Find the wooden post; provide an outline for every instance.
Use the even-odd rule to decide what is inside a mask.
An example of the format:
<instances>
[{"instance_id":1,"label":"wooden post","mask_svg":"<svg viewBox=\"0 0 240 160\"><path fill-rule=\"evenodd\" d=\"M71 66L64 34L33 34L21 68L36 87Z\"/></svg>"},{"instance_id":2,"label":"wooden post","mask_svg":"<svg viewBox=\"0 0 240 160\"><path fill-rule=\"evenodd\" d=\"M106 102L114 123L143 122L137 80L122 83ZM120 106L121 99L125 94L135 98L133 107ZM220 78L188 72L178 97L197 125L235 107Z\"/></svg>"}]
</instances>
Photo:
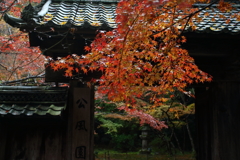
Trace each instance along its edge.
<instances>
[{"instance_id":1,"label":"wooden post","mask_svg":"<svg viewBox=\"0 0 240 160\"><path fill-rule=\"evenodd\" d=\"M69 152L71 155L70 159L73 160L80 160L78 159L87 160L94 160L93 147L94 126L93 128L94 122L94 86L88 87L79 82L73 80L70 84L70 91L69 96L71 102L69 104L69 124L68 122L69 127L68 132L69 132L68 136L70 142L68 146L70 148Z\"/></svg>"},{"instance_id":2,"label":"wooden post","mask_svg":"<svg viewBox=\"0 0 240 160\"><path fill-rule=\"evenodd\" d=\"M239 149L240 145L240 141L239 137L240 131L239 127L240 125L240 115L239 117L240 109L240 82L229 82L220 81L218 82L214 82L208 87L195 89L196 93L196 108L197 130L198 136L196 148L197 150L197 160L223 160L230 159L232 160L239 159L240 155Z\"/></svg>"},{"instance_id":3,"label":"wooden post","mask_svg":"<svg viewBox=\"0 0 240 160\"><path fill-rule=\"evenodd\" d=\"M6 134L6 129L7 127L1 123L0 124L0 138L1 136L0 142L1 146L0 144L0 159L4 159L5 158L6 146L7 135Z\"/></svg>"}]
</instances>

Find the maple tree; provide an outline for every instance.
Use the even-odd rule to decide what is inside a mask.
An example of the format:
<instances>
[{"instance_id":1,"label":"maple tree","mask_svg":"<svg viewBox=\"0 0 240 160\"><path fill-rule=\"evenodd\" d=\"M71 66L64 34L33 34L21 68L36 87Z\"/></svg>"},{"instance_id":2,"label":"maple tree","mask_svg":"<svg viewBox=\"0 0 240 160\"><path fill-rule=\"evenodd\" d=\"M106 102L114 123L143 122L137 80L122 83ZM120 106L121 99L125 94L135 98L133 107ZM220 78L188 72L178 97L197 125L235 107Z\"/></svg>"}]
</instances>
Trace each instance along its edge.
<instances>
[{"instance_id":1,"label":"maple tree","mask_svg":"<svg viewBox=\"0 0 240 160\"><path fill-rule=\"evenodd\" d=\"M100 31L91 45L86 47L88 54L81 57L76 55L64 58L52 65L54 69L61 68L67 68L66 75L71 76L74 69L71 65L75 63L79 64L84 72L96 70L103 71L103 75L99 82L100 86L99 91L108 94L108 98L114 101L124 101L132 107L135 101L135 97L141 97L146 92L152 90L152 101L158 105L162 100L160 96L170 92L173 92L176 88L181 91L189 84L197 82L211 81L211 77L207 74L198 69L194 62L193 58L189 56L188 52L179 46L187 40L181 34L188 24L191 24L192 17L197 15L200 9L188 7L197 1L194 0L186 2L182 1L168 1L134 0L126 1L122 0L118 5L116 21L119 24L117 28L108 32ZM124 110L130 110L127 106Z\"/></svg>"},{"instance_id":2,"label":"maple tree","mask_svg":"<svg viewBox=\"0 0 240 160\"><path fill-rule=\"evenodd\" d=\"M24 6L30 2L33 3L39 3L42 1L40 0L1 0L0 3L0 11L2 14L2 15L8 12L9 12L14 15L20 17L21 13L22 10Z\"/></svg>"},{"instance_id":3,"label":"maple tree","mask_svg":"<svg viewBox=\"0 0 240 160\"><path fill-rule=\"evenodd\" d=\"M90 53L80 56L76 55L65 57L51 65L56 69L66 68L66 76L72 76L73 71L79 72L79 68L74 69L72 64L78 64L85 73L97 70L103 73L102 77L97 81L99 85L98 91L104 94L107 94L109 99L113 101L123 101L126 105L119 107L129 113L141 117L143 123L151 123L153 127L160 129L165 126L162 124L152 124L157 120L142 112L140 108L136 108L136 98L140 98L143 94L147 93L151 94L151 107L159 106L165 99L163 98L165 94L170 94L177 90L190 95L185 89L188 85L193 83L210 82L212 77L198 68L193 59L185 49L181 48L181 44L187 41L183 35L183 31L188 28L195 30L196 28L194 21L201 22L201 18L197 16L201 11L215 4L221 12L229 12L232 8L231 4L222 0L218 1L198 0L190 0L186 1L180 0L123 0L118 3L116 22L118 24L117 28L110 31L99 31L95 39L90 46L84 48ZM201 3L208 4L201 8L191 6L196 3ZM235 18L239 19L239 15L235 14L230 18ZM175 96L172 93L171 97Z\"/></svg>"},{"instance_id":4,"label":"maple tree","mask_svg":"<svg viewBox=\"0 0 240 160\"><path fill-rule=\"evenodd\" d=\"M2 84L7 82L21 79L38 75L44 72L44 57L41 53L41 51L37 48L30 47L28 40L28 34L20 32L18 29L12 28L1 20L1 27L2 25L0 36L0 53L1 51L0 58L0 80ZM12 1L1 1L0 3L1 11L3 14L9 11L12 14L18 16L20 15L20 12L24 5L28 3L28 0L17 1ZM34 2L39 2L39 0L37 1L35 0Z\"/></svg>"},{"instance_id":5,"label":"maple tree","mask_svg":"<svg viewBox=\"0 0 240 160\"><path fill-rule=\"evenodd\" d=\"M123 0L118 3L116 21L118 27L110 31L99 31L95 39L90 46L84 47L89 53L85 55L77 55L78 53L63 58L50 64L54 70L65 69L66 76L73 76L73 72L80 72L81 70L86 73L94 71L102 71L103 74L99 80L92 80L98 83L98 92L108 95L108 99L115 101L122 101L126 104L118 109L123 109L130 114L140 117L142 123L150 123L155 128L160 129L166 126L147 114L137 107L136 98L140 98L147 92L151 98L151 107L159 106L165 100L164 95L173 93L176 89L189 95L185 90L186 86L193 83L208 82L212 80L212 77L199 69L192 58L185 49L181 48L181 44L187 41L182 34L186 28L197 29L193 21L201 22L201 18L197 16L201 11L214 4L218 4L218 7L221 12L229 12L232 8L231 4L223 1L193 0L183 1L185 0ZM25 0L19 1L13 0L11 1L1 1L0 5L3 13L11 9L15 15L20 9L15 4L22 5ZM207 3L209 4L201 8L191 6L196 2L201 3ZM230 17L239 19L239 15L237 14ZM6 46L0 47L5 50Z\"/></svg>"},{"instance_id":6,"label":"maple tree","mask_svg":"<svg viewBox=\"0 0 240 160\"><path fill-rule=\"evenodd\" d=\"M82 56L67 57L63 64L59 62L55 63L55 67L68 68L67 74L74 69L66 64L68 61L70 65L77 62L81 66L84 72L99 70L105 72L99 81L101 88L98 89L108 94L109 99L116 101L126 101L132 104L132 97L139 97L148 90L152 90L154 95L152 100L157 104L161 99L157 98L158 96L173 91L175 87L183 92L188 83L198 82L211 81L211 77L197 68L194 62L193 58L191 58L186 50L180 48L180 44L187 40L181 35L181 31L185 28L192 18L192 14L198 10L194 8L183 8L181 0L178 4L173 1L164 2L160 1L143 0L133 1L121 1L118 5L116 21L119 27L109 32L101 31L96 37L91 46L86 48L90 53L81 57ZM194 3L196 1L189 1L188 4ZM178 19L181 15L184 18ZM179 9L185 9L180 12ZM149 87L143 87L147 85ZM71 74L66 75L71 76Z\"/></svg>"}]
</instances>

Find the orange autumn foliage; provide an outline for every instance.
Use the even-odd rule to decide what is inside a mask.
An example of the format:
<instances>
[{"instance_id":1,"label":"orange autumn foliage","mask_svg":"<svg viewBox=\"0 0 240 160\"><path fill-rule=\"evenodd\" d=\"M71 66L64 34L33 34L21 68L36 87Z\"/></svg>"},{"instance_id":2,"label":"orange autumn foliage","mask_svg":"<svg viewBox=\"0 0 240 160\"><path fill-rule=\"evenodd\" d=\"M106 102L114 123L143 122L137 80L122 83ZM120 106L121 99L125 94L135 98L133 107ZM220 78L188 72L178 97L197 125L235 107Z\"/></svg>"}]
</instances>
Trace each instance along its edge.
<instances>
[{"instance_id":1,"label":"orange autumn foliage","mask_svg":"<svg viewBox=\"0 0 240 160\"><path fill-rule=\"evenodd\" d=\"M223 11L227 12L232 9L231 4L223 1L218 1L198 0L190 0L186 1L180 0L123 0L118 3L116 21L119 26L111 31L100 31L90 46L86 46L87 55L81 56L74 55L64 58L52 65L54 69L63 68L67 68L66 75L71 76L74 69L69 67L70 66L77 63L85 73L96 70L104 72L101 78L98 82L100 86L99 91L108 95L109 100L118 101L124 101L134 107L135 102L134 97L139 97L148 91L152 91L152 101L155 107L160 104L162 100L161 95L172 92L177 89L183 92L186 86L193 83L199 83L212 81L212 77L198 68L193 59L189 54L187 50L181 48L181 44L187 42L186 38L181 33L188 27L196 28L192 20L202 21L198 16L201 11L214 4L219 3L218 8ZM208 3L208 5L200 9L192 7L193 3Z\"/></svg>"},{"instance_id":2,"label":"orange autumn foliage","mask_svg":"<svg viewBox=\"0 0 240 160\"><path fill-rule=\"evenodd\" d=\"M5 13L9 11L12 12L10 13L18 17L21 15L21 12L24 6L30 2L33 3L39 3L42 1L40 0L1 0L0 3L0 9L1 13Z\"/></svg>"},{"instance_id":3,"label":"orange autumn foliage","mask_svg":"<svg viewBox=\"0 0 240 160\"><path fill-rule=\"evenodd\" d=\"M201 11L197 8L190 7L197 1L193 0L186 1L178 0L170 0L166 1L156 0L121 0L118 4L116 21L119 27L108 32L100 31L91 45L86 47L88 54L83 56L74 55L73 57L69 56L61 59L62 63L59 61L53 65L55 68L67 68L66 74L71 76L71 70L68 69L70 65L78 63L85 72L97 70L104 72L101 78L98 82L100 86L99 91L108 95L108 98L113 101L124 101L134 107L135 102L134 97L141 97L146 91L151 91L153 106L161 105L162 99L162 95L172 92L177 89L183 92L186 86L193 83L208 82L212 80L212 77L199 69L195 63L193 58L189 56L187 50L181 48L181 44L187 42L186 38L182 36L182 32L187 25L194 25L191 20ZM208 1L202 0L200 2L206 2Z\"/></svg>"},{"instance_id":4,"label":"orange autumn foliage","mask_svg":"<svg viewBox=\"0 0 240 160\"><path fill-rule=\"evenodd\" d=\"M45 60L39 49L37 48L30 47L28 40L28 34L22 33L18 30L13 28L6 24L2 21L0 21L1 24L0 37L0 81L5 82L15 80L17 80L31 76L37 75L44 72L44 62ZM29 1L27 0L20 0L16 1L12 0L5 1L0 1L0 7L3 14L9 11L11 14L19 16L22 9ZM35 0L31 2L40 2L40 0Z\"/></svg>"}]
</instances>

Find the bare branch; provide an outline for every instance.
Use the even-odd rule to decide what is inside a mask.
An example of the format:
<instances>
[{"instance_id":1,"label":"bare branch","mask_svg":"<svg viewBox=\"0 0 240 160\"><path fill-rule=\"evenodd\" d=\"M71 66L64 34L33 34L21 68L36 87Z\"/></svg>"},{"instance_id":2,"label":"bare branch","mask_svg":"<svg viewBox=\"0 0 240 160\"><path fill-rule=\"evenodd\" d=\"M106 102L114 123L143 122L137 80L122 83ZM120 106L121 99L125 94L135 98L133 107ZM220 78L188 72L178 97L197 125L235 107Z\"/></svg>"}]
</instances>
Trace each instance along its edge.
<instances>
[{"instance_id":1,"label":"bare branch","mask_svg":"<svg viewBox=\"0 0 240 160\"><path fill-rule=\"evenodd\" d=\"M9 81L4 82L0 83L1 86L12 84L14 83L23 82L30 79L40 78L44 78L45 77L45 73L41 73L35 76L29 76L29 77L17 80Z\"/></svg>"}]
</instances>

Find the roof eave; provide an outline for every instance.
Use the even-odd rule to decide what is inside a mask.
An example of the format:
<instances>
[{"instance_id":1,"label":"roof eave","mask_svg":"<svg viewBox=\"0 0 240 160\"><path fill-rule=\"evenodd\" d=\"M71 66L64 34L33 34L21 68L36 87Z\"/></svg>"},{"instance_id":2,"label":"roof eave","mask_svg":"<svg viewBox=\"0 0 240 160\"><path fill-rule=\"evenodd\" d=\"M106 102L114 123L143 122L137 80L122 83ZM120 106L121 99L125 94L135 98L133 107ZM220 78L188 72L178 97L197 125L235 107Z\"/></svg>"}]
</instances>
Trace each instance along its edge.
<instances>
[{"instance_id":1,"label":"roof eave","mask_svg":"<svg viewBox=\"0 0 240 160\"><path fill-rule=\"evenodd\" d=\"M14 17L8 14L5 14L3 18L4 18L5 22L12 26L13 27L21 28L22 27L26 26L27 24L25 21L19 18Z\"/></svg>"}]
</instances>

